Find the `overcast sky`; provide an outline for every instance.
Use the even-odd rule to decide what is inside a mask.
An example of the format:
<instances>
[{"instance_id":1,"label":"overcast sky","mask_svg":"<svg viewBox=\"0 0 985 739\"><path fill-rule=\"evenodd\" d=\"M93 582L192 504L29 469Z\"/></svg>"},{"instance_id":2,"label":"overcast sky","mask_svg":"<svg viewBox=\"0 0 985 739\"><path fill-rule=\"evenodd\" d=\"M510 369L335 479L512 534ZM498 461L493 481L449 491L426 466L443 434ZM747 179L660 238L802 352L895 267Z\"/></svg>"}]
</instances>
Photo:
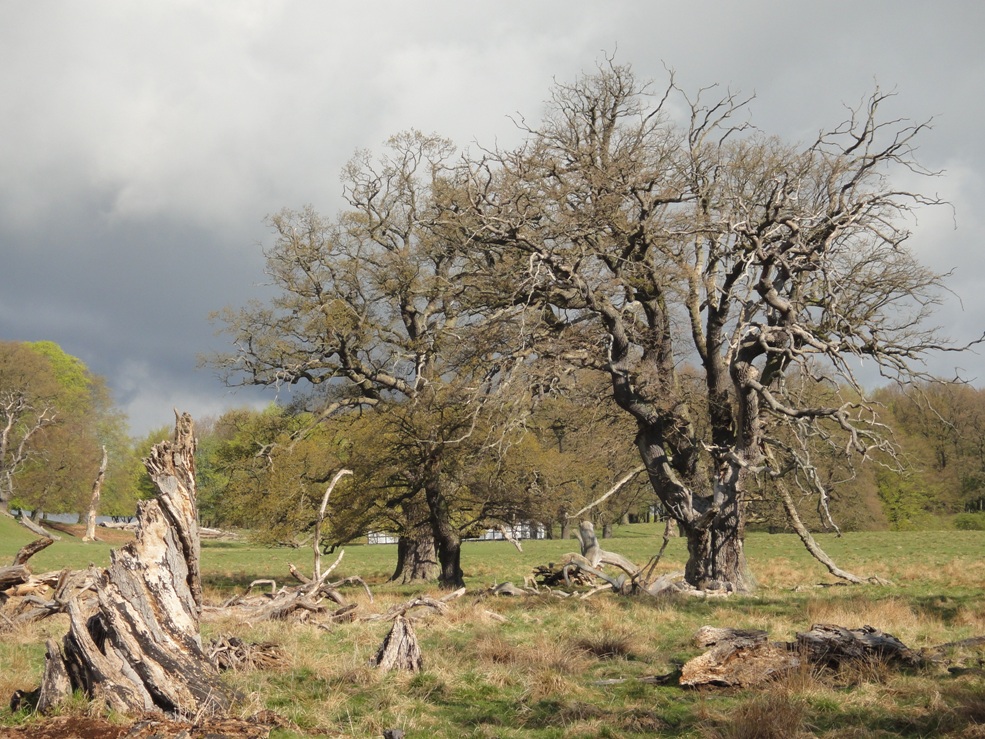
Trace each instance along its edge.
<instances>
[{"instance_id":1,"label":"overcast sky","mask_svg":"<svg viewBox=\"0 0 985 739\"><path fill-rule=\"evenodd\" d=\"M923 187L955 205L922 213L912 245L933 268L954 271L940 321L957 340L970 340L985 330L985 217L985 147L982 128L985 115L985 2L888 1L611 2L582 0L325 3L282 0L97 0L0 2L0 340L53 340L107 379L135 434L172 422L172 406L203 416L274 396L225 388L208 369L197 369L198 355L227 348L207 314L263 294L262 247L271 240L263 218L281 209L309 204L329 215L340 206L339 170L358 148L378 149L387 136L412 127L449 136L460 145L516 141L511 113L539 116L553 79L569 81L612 51L641 77L666 81L665 65L687 90L716 83L756 95L752 121L766 131L801 140L838 121L876 84L897 91L891 114L936 122L919 143L924 165L947 172ZM985 354L935 359L932 370L949 374L959 365L978 386L985 384Z\"/></svg>"}]
</instances>

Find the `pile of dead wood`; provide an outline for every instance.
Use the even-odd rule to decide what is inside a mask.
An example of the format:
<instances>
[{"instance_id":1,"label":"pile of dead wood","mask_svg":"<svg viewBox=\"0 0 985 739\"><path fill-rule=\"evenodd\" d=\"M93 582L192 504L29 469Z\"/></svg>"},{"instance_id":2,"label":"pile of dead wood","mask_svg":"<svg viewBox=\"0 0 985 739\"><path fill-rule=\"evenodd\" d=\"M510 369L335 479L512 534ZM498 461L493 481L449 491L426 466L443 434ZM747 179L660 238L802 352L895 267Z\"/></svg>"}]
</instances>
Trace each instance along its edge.
<instances>
[{"instance_id":1,"label":"pile of dead wood","mask_svg":"<svg viewBox=\"0 0 985 739\"><path fill-rule=\"evenodd\" d=\"M780 680L800 669L806 668L816 674L848 667L870 667L878 665L897 670L914 670L946 665L944 656L960 648L985 648L985 637L977 637L916 650L909 647L896 637L868 625L856 629L830 624L814 624L809 631L797 633L793 642L770 642L767 631L703 626L694 634L694 644L707 650L684 664L681 669L666 675L643 678L644 682L660 684L677 684L684 687L714 686L749 688ZM626 682L620 679L603 681L607 684ZM953 671L962 669L949 667Z\"/></svg>"},{"instance_id":2,"label":"pile of dead wood","mask_svg":"<svg viewBox=\"0 0 985 739\"><path fill-rule=\"evenodd\" d=\"M507 595L540 594L545 588L550 594L567 597L580 590L579 597L587 598L601 592L610 591L625 595L634 594L653 596L676 594L701 597L727 597L732 592L724 588L719 590L697 589L686 583L683 571L656 576L656 568L673 534L669 520L666 528L661 549L643 568L619 554L602 548L591 521L580 522L575 534L580 544L580 553L567 553L558 562L535 567L525 579L524 588L519 588L508 582L489 590L490 594Z\"/></svg>"},{"instance_id":3,"label":"pile of dead wood","mask_svg":"<svg viewBox=\"0 0 985 739\"><path fill-rule=\"evenodd\" d=\"M53 543L51 538L44 537L28 544L18 552L10 566L0 567L0 633L28 623L45 619L57 613L65 612L70 600L92 595L93 581L92 573L67 570L47 572L39 575L34 574L28 562L30 558Z\"/></svg>"}]
</instances>

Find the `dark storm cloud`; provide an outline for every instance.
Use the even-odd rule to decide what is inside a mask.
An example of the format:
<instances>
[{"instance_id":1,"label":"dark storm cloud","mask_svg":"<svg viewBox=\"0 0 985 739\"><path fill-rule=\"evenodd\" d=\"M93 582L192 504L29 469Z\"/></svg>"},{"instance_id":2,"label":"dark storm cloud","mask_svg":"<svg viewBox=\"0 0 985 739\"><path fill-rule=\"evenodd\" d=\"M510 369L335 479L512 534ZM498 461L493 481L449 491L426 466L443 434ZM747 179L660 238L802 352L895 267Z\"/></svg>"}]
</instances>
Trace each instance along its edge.
<instances>
[{"instance_id":1,"label":"dark storm cloud","mask_svg":"<svg viewBox=\"0 0 985 739\"><path fill-rule=\"evenodd\" d=\"M325 3L260 1L138 3L100 0L90 3L5 4L0 16L0 307L0 338L56 341L108 379L137 433L167 423L174 404L199 415L271 397L226 390L207 370L196 370L197 355L224 348L206 315L262 294L262 243L269 239L264 216L308 203L328 213L340 206L338 172L356 148L376 148L390 134L412 127L446 134L461 144L517 141L518 133L507 116L519 112L536 119L552 79L569 80L609 52L661 85L670 66L686 90L714 83L756 95L751 119L768 132L805 140L838 120L876 84L898 91L891 114L936 121L919 154L928 168L948 170L944 178L919 185L954 202L957 221L948 208L922 214L912 245L938 270L955 270L951 285L962 300L949 298L940 319L961 340L980 334L985 314L985 252L977 244L978 206L985 194L985 151L979 134L985 59L976 35L985 25L985 6L973 1L935 5L911 2L823 3L624 3L547 1L538 3L376 2L350 8ZM947 373L957 364L985 380L981 356L939 359L932 368Z\"/></svg>"}]
</instances>

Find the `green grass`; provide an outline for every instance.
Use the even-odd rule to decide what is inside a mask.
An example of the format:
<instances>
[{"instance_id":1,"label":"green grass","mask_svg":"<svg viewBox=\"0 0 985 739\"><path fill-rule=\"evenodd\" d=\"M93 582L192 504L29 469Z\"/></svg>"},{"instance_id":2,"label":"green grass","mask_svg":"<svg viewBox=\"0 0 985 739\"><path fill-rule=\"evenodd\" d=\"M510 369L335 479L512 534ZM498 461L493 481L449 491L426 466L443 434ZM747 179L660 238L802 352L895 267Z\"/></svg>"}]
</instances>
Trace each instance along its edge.
<instances>
[{"instance_id":1,"label":"green grass","mask_svg":"<svg viewBox=\"0 0 985 739\"><path fill-rule=\"evenodd\" d=\"M635 678L668 672L700 651L689 640L701 624L768 629L774 639L789 639L815 621L877 626L917 648L985 633L985 531L885 532L818 536L822 545L844 568L893 580L894 586L816 587L835 582L792 535L750 534L745 548L760 585L755 595L713 601L622 598L602 593L587 601L539 597L512 599L481 596L487 586L508 580L520 583L534 565L554 561L575 547L576 541L524 542L523 554L504 542L466 542L462 554L469 592L441 616L423 614L416 627L425 658L424 673L379 675L366 665L389 627L382 623L341 624L328 632L304 625L220 621L203 625L205 637L231 632L250 640L279 642L288 657L280 670L226 675L245 698L238 710L244 715L267 708L292 721L295 728L277 730L274 737L380 736L384 728L399 726L411 737L556 737L985 736L985 683L979 670L955 676L937 668L910 675L875 669L837 675L800 675L759 690L685 689L643 683ZM287 564L311 570L311 550L267 549L244 543L205 543L202 558L208 597L215 601L261 577L288 582ZM14 689L37 687L43 664L43 640L64 635L66 623L59 616L33 628L0 635L0 706ZM373 586L374 604L358 589L345 591L363 613L379 612L429 587L385 584L394 564L395 546L347 546L338 574L363 576ZM107 563L109 546L63 539L31 561L35 571ZM639 525L621 528L604 546L642 563L659 549L663 527ZM0 562L6 562L33 535L0 516ZM685 542L673 540L661 565L663 572L682 568ZM951 656L969 667L977 667L984 653L971 650ZM0 727L37 720L0 709ZM601 686L596 682L623 678L623 683Z\"/></svg>"}]
</instances>

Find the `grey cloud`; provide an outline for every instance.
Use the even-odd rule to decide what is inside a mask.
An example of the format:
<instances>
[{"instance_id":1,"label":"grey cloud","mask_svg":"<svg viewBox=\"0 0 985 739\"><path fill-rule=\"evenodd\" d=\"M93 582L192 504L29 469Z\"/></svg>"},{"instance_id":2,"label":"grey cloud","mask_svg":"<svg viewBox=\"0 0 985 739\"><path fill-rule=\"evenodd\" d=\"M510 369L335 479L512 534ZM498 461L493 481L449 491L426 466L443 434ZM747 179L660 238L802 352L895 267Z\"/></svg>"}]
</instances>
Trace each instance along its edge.
<instances>
[{"instance_id":1,"label":"grey cloud","mask_svg":"<svg viewBox=\"0 0 985 739\"><path fill-rule=\"evenodd\" d=\"M920 154L928 166L951 171L930 188L955 202L958 229L947 212L923 215L912 243L931 265L955 271L952 285L964 303L949 298L940 321L964 341L980 333L985 313L985 252L978 244L985 149L977 129L985 111L979 92L985 61L977 35L985 23L985 5L968 1L939 6L907 2L829 3L608 3L552 0L537 3L377 2L354 6L267 0L202 3L102 0L96 3L6 4L0 16L0 290L0 338L55 340L107 379L130 412L135 433L170 421L170 406L187 402L192 412L213 413L232 405L267 403L272 396L223 388L209 372L196 369L198 354L224 347L206 318L209 312L262 293L262 243L269 238L263 217L280 209L309 203L329 213L340 205L339 171L356 148L377 148L389 134L411 127L446 134L460 144L516 141L510 114L538 117L552 79L569 80L610 53L661 85L672 66L685 89L716 83L756 95L751 116L765 131L804 139L844 117L843 103L855 103L877 83L899 91L891 110L921 120L936 116L934 129L922 137ZM970 375L985 378L985 362L971 354L960 361ZM934 368L954 368L954 357L944 357Z\"/></svg>"}]
</instances>

